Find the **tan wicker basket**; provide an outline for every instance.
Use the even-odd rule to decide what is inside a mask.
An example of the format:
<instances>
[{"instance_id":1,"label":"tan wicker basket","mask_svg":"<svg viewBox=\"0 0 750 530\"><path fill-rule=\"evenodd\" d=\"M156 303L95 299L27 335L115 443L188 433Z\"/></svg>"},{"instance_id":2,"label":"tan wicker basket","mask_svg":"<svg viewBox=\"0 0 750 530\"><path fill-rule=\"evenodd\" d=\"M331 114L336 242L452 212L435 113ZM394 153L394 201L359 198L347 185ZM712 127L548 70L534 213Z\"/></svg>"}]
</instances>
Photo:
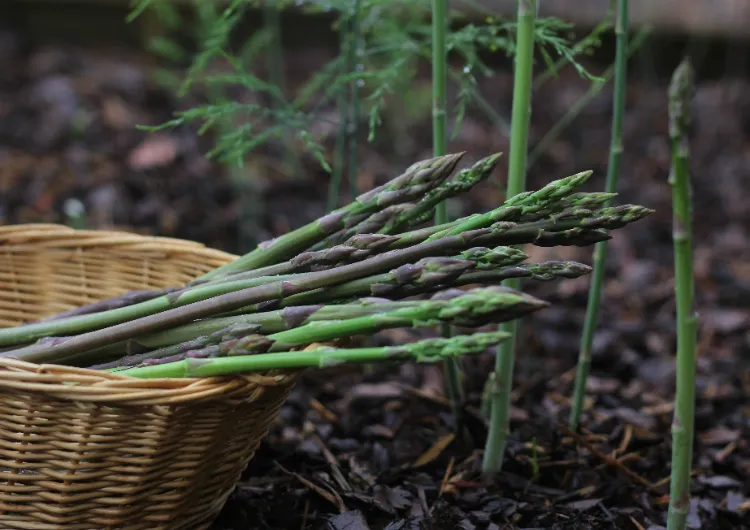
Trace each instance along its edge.
<instances>
[{"instance_id":1,"label":"tan wicker basket","mask_svg":"<svg viewBox=\"0 0 750 530\"><path fill-rule=\"evenodd\" d=\"M294 373L272 373L225 378L143 380L88 370L0 359L0 528L39 530L149 530L206 529L214 520L277 414L295 381ZM132 290L176 286L236 257L196 243L117 232L77 231L58 225L0 226L0 327L13 326Z\"/></svg>"}]
</instances>

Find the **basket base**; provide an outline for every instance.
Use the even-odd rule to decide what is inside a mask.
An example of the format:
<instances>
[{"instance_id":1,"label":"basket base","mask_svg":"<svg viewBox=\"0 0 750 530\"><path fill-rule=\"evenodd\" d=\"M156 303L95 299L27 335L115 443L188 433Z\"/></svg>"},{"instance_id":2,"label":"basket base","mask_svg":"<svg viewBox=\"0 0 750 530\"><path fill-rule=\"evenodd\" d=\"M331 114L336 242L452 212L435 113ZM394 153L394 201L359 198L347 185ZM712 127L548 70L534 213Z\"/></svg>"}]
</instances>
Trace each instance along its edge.
<instances>
[{"instance_id":1,"label":"basket base","mask_svg":"<svg viewBox=\"0 0 750 530\"><path fill-rule=\"evenodd\" d=\"M58 524L50 524L40 523L36 521L20 521L10 522L6 520L0 523L0 530L209 530L218 514L214 514L202 523L194 523L194 525L188 526L181 525L177 526L168 525L155 526L151 523L144 523L130 524L125 526L109 527L105 528L89 526L77 523L73 525L65 526L61 526Z\"/></svg>"}]
</instances>

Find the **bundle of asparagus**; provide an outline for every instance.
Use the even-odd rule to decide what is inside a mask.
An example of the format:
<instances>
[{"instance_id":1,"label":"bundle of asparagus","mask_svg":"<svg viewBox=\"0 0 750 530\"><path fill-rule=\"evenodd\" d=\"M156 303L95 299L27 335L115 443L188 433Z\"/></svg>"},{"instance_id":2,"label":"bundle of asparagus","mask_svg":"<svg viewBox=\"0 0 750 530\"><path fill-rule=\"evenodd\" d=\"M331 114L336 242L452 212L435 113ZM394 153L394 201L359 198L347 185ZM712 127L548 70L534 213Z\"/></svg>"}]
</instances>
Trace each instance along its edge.
<instances>
[{"instance_id":1,"label":"bundle of asparagus","mask_svg":"<svg viewBox=\"0 0 750 530\"><path fill-rule=\"evenodd\" d=\"M389 182L356 198L352 203L272 241L188 284L159 291L136 291L15 328L0 329L0 355L30 361L113 370L140 377L212 375L259 370L407 358L428 361L479 351L506 338L503 333L477 334L389 348L305 349L308 345L356 335L368 335L387 328L425 326L442 322L468 328L510 320L545 307L546 303L527 294L496 286L505 278L551 279L579 277L591 269L576 262L524 263L528 256L513 245L589 245L609 238L608 232L647 216L651 210L635 205L603 207L613 194L576 192L592 173L586 172L551 182L540 190L515 196L496 209L437 226L425 226L438 203L461 194L491 175L500 155L491 155L450 178L463 154L454 154L418 162ZM478 286L464 291L458 286Z\"/></svg>"}]
</instances>

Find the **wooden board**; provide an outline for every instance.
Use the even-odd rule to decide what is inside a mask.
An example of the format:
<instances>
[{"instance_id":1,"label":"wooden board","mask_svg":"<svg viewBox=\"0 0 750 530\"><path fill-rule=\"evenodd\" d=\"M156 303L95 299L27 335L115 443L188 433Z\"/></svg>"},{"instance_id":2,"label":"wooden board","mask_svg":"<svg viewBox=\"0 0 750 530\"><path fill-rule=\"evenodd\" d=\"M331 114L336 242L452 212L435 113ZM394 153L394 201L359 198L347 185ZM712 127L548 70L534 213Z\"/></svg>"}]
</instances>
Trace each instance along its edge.
<instances>
[{"instance_id":1,"label":"wooden board","mask_svg":"<svg viewBox=\"0 0 750 530\"><path fill-rule=\"evenodd\" d=\"M685 33L709 37L725 37L750 39L750 0L630 0L629 5L630 24L634 29L649 24L659 31ZM609 0L541 0L540 9L540 16L556 16L581 26L595 26L605 16L610 4ZM473 3L497 12L511 14L516 11L517 0L479 0L475 2L462 2L467 10L477 12L476 8L469 7Z\"/></svg>"},{"instance_id":2,"label":"wooden board","mask_svg":"<svg viewBox=\"0 0 750 530\"><path fill-rule=\"evenodd\" d=\"M645 25L650 25L656 30L662 32L686 33L706 37L721 37L750 40L750 0L630 0L631 27L637 29ZM602 20L609 6L610 0L541 0L540 16L557 16L571 22L580 27L592 27ZM516 10L517 0L451 0L452 7L483 17L492 12L505 16L513 16ZM66 4L112 6L127 8L130 4L130 0L0 0L4 4L57 4L58 8Z\"/></svg>"}]
</instances>

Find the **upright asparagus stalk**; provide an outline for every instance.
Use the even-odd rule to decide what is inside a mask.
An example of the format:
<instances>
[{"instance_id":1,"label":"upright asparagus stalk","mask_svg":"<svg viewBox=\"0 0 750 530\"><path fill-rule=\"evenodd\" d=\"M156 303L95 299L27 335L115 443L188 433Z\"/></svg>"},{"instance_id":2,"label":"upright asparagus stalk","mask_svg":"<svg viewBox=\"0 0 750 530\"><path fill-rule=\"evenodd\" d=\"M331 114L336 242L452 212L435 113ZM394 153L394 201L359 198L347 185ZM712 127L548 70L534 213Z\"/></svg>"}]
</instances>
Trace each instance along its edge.
<instances>
[{"instance_id":1,"label":"upright asparagus stalk","mask_svg":"<svg viewBox=\"0 0 750 530\"><path fill-rule=\"evenodd\" d=\"M350 84L350 89L351 107L349 124L350 128L347 135L349 144L349 190L352 201L358 194L358 154L359 120L360 116L359 105L359 89L358 84L359 80L353 79ZM347 60L351 69L350 72L356 71L360 45L360 0L354 0L350 21L351 39Z\"/></svg>"},{"instance_id":2,"label":"upright asparagus stalk","mask_svg":"<svg viewBox=\"0 0 750 530\"><path fill-rule=\"evenodd\" d=\"M624 114L628 49L628 0L618 0L615 27L616 41L616 52L614 82L613 117L611 128L611 137L607 176L605 189L606 193L615 193L619 174L620 158L623 150L622 139L622 126ZM574 431L578 429L585 393L587 379L591 363L591 352L598 316L601 297L601 288L605 270L608 244L605 240L596 244L594 252L594 269L588 298L588 302L579 353L573 400L569 421L570 428Z\"/></svg>"},{"instance_id":3,"label":"upright asparagus stalk","mask_svg":"<svg viewBox=\"0 0 750 530\"><path fill-rule=\"evenodd\" d=\"M432 0L432 74L433 106L432 112L433 134L433 150L434 156L442 156L446 154L447 146L447 137L446 124L447 116L446 105L447 63L446 35L448 12L448 0ZM447 211L445 202L436 205L436 224L447 223Z\"/></svg>"},{"instance_id":4,"label":"upright asparagus stalk","mask_svg":"<svg viewBox=\"0 0 750 530\"><path fill-rule=\"evenodd\" d=\"M694 74L690 61L686 58L675 71L669 88L670 134L672 145L672 171L670 177L673 193L673 230L677 332L677 373L675 407L672 428L673 445L669 511L667 526L668 530L685 530L690 504L690 477L693 448L694 426L696 360L697 314L694 304L694 288L692 242L692 210L688 163L689 153L688 130L691 119L690 105L692 101Z\"/></svg>"},{"instance_id":5,"label":"upright asparagus stalk","mask_svg":"<svg viewBox=\"0 0 750 530\"><path fill-rule=\"evenodd\" d=\"M433 146L434 156L441 156L445 154L447 149L447 133L446 129L447 113L446 107L447 67L447 58L446 35L448 19L448 0L432 0L432 56L433 124ZM460 367L456 358L450 358L443 364L447 392L456 424L460 426L461 422L461 409L464 397L462 388ZM435 205L435 224L439 225L447 222L447 204L443 201ZM441 334L445 337L449 337L451 332L450 325L441 325Z\"/></svg>"},{"instance_id":6,"label":"upright asparagus stalk","mask_svg":"<svg viewBox=\"0 0 750 530\"><path fill-rule=\"evenodd\" d=\"M327 211L333 211L338 203L342 178L346 163L347 141L347 133L349 125L348 87L344 86L338 89L337 102L339 117L339 121L334 151L335 159L328 192ZM347 53L347 47L350 43L349 32L349 18L343 9L339 17L339 54L344 57ZM350 71L346 62L343 62L343 74L348 75Z\"/></svg>"},{"instance_id":7,"label":"upright asparagus stalk","mask_svg":"<svg viewBox=\"0 0 750 530\"><path fill-rule=\"evenodd\" d=\"M345 363L366 363L410 360L426 363L443 361L447 358L462 355L480 354L507 338L507 334L500 332L489 332L443 339L429 339L404 345L376 348L346 349L323 347L308 350L249 355L244 352L240 342L231 356L219 358L189 357L177 362L137 367L116 371L120 375L143 378L207 377L283 369L298 369L308 367L324 368Z\"/></svg>"},{"instance_id":8,"label":"upright asparagus stalk","mask_svg":"<svg viewBox=\"0 0 750 530\"><path fill-rule=\"evenodd\" d=\"M531 99L534 45L534 28L538 5L538 0L519 0L518 7L517 43L515 57L514 86L511 122L512 132L510 148L508 182L506 196L510 198L525 191L528 132L531 112ZM510 338L499 346L496 358L494 386L492 390L491 420L484 454L483 471L487 473L500 472L509 430L510 412L510 390L512 385L517 321L511 321L502 325L501 330L509 333ZM519 279L512 279L505 282L510 287L518 288L520 283Z\"/></svg>"}]
</instances>

